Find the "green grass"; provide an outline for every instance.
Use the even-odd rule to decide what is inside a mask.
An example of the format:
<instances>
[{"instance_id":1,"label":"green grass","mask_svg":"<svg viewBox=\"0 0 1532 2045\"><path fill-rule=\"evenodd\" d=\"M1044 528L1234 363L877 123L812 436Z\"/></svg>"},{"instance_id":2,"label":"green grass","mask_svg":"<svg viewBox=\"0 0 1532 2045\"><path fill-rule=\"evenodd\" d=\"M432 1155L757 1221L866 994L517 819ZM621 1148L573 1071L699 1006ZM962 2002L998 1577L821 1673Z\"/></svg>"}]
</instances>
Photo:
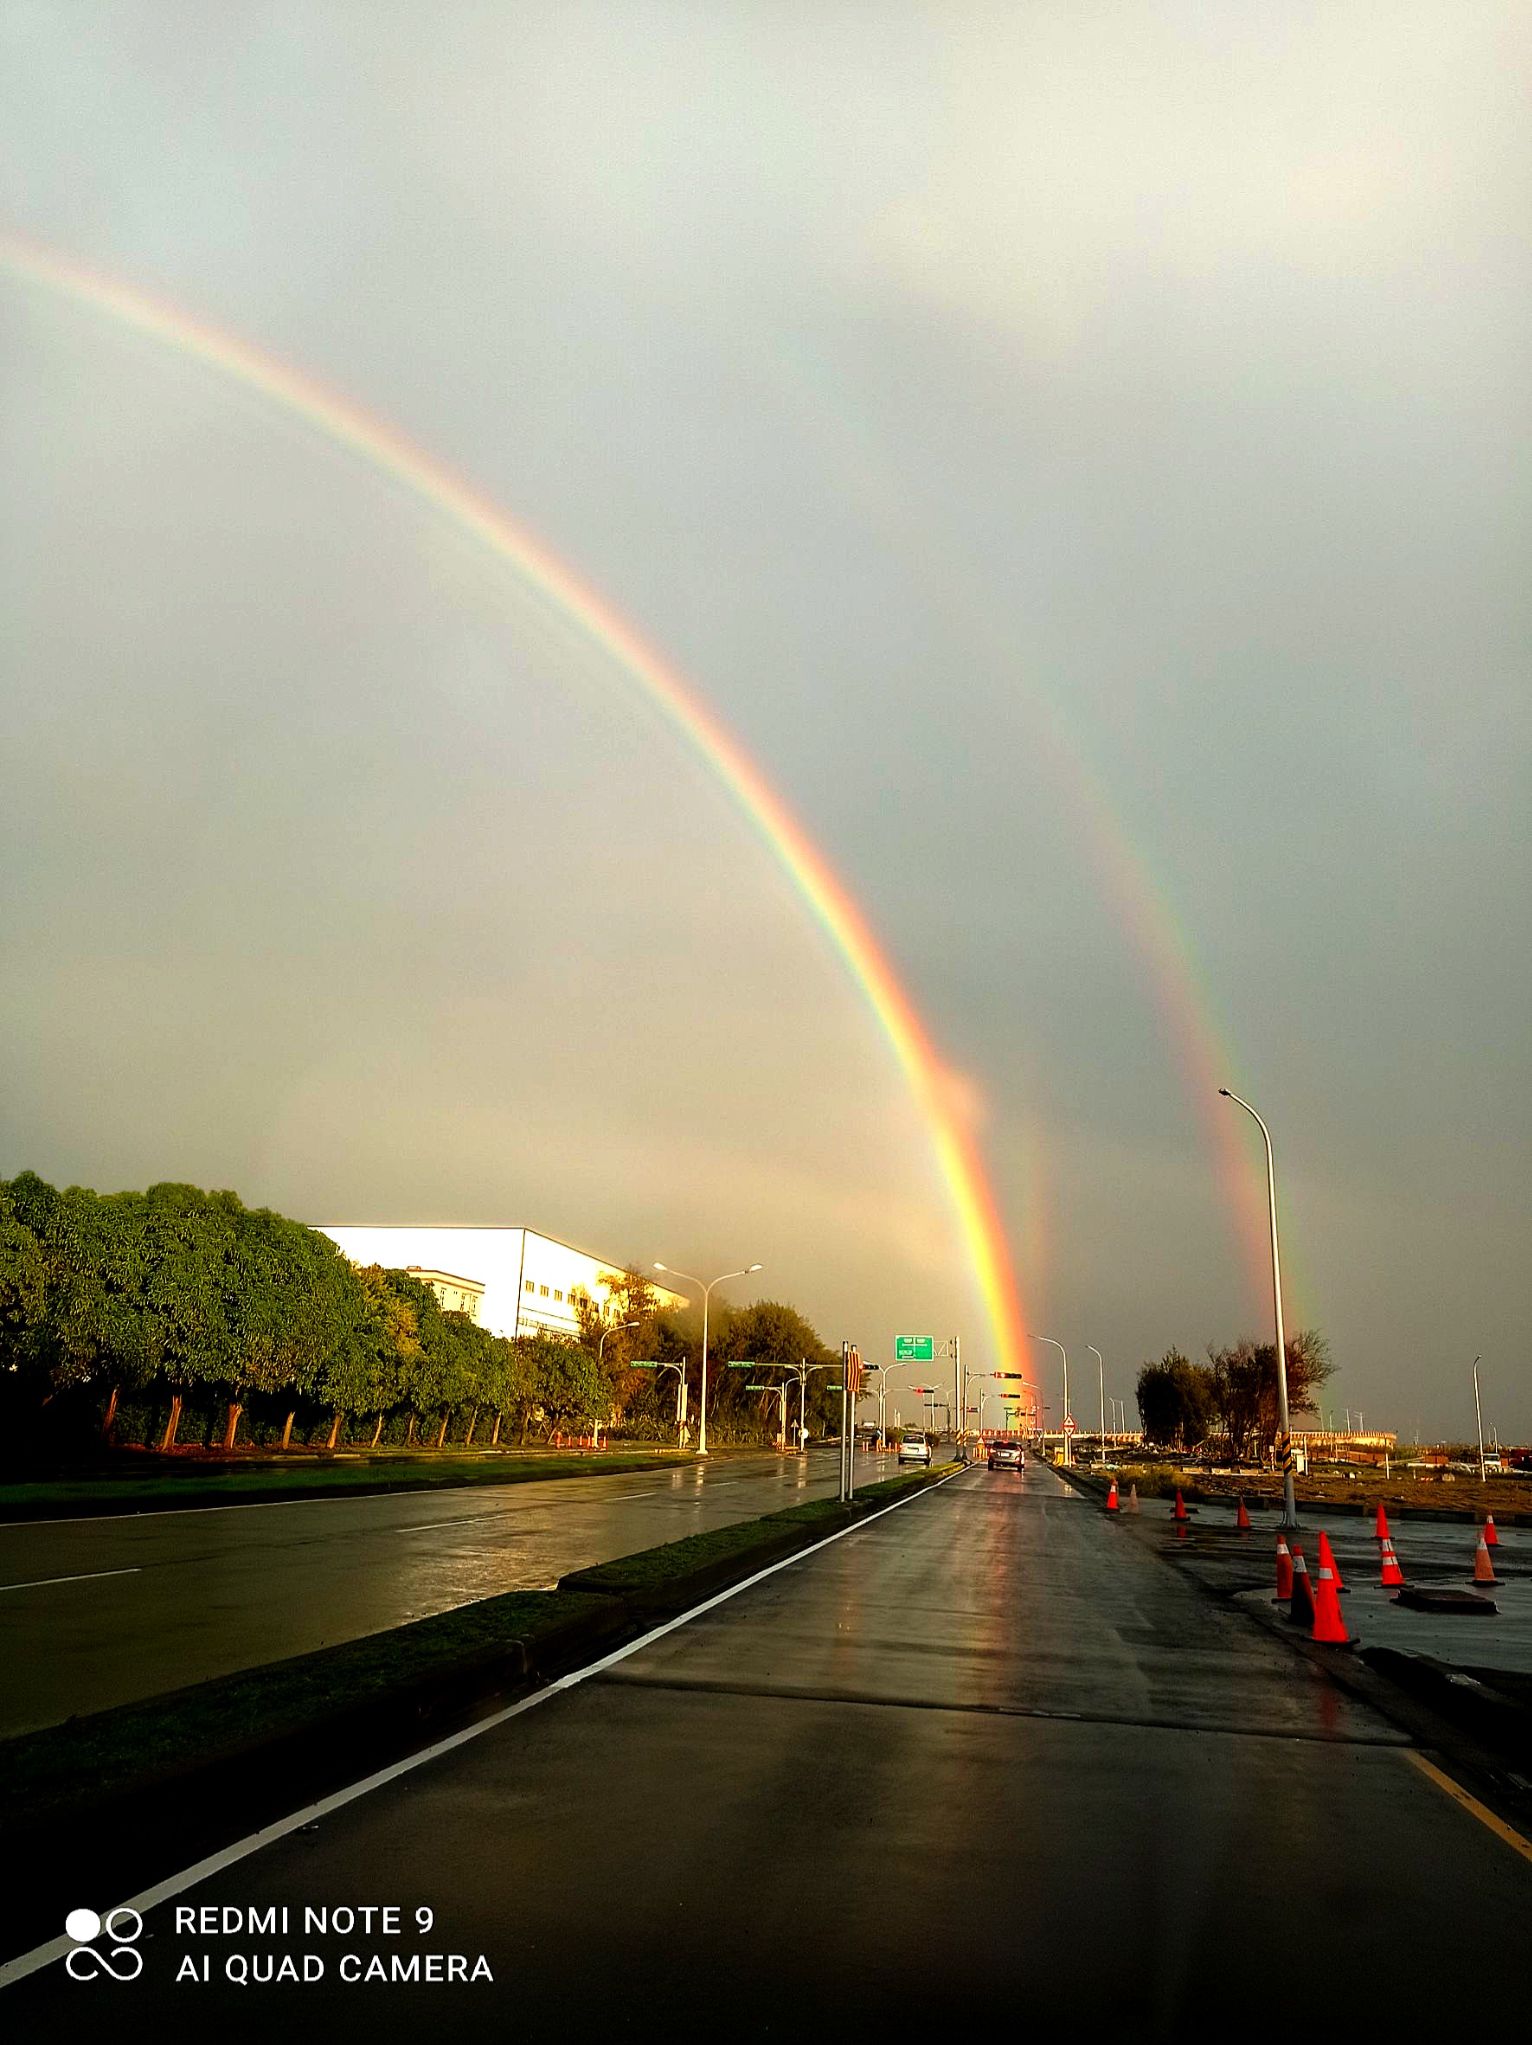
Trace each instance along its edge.
<instances>
[{"instance_id":1,"label":"green grass","mask_svg":"<svg viewBox=\"0 0 1532 2045\"><path fill-rule=\"evenodd\" d=\"M832 1531L852 1517L837 1498L821 1498L763 1517L709 1530L573 1573L563 1580L577 1590L597 1591L610 1596L644 1596L679 1583L692 1574L762 1551L778 1551L796 1532ZM859 1502L884 1505L902 1493L925 1486L957 1466L940 1465L929 1471L912 1472L860 1488L855 1495Z\"/></svg>"},{"instance_id":2,"label":"green grass","mask_svg":"<svg viewBox=\"0 0 1532 2045\"><path fill-rule=\"evenodd\" d=\"M270 1498L428 1490L640 1471L689 1464L694 1458L674 1451L620 1451L581 1454L493 1452L485 1457L429 1453L406 1457L381 1454L352 1461L299 1462L231 1470L148 1471L142 1475L0 1484L0 1518L20 1519L79 1506L117 1506L147 1512L190 1505L234 1504Z\"/></svg>"},{"instance_id":3,"label":"green grass","mask_svg":"<svg viewBox=\"0 0 1532 2045\"><path fill-rule=\"evenodd\" d=\"M685 1577L731 1559L747 1566L753 1552L781 1552L784 1535L834 1529L855 1519L836 1499L826 1498L663 1545L576 1575L569 1590L511 1592L328 1649L207 1682L176 1693L97 1713L0 1743L0 1826L61 1824L118 1791L174 1782L192 1766L249 1757L258 1768L262 1747L308 1730L320 1741L339 1714L437 1677L445 1683L501 1662L514 1680L518 1655L563 1630L603 1618L610 1627L620 1599L667 1587L684 1588ZM945 1465L868 1485L856 1495L870 1507L927 1485L956 1467Z\"/></svg>"},{"instance_id":4,"label":"green grass","mask_svg":"<svg viewBox=\"0 0 1532 2045\"><path fill-rule=\"evenodd\" d=\"M189 1762L231 1757L310 1726L319 1730L338 1713L419 1680L455 1674L516 1651L593 1614L612 1612L611 1600L595 1596L521 1590L342 1645L213 1681L168 1696L119 1707L7 1741L0 1748L0 1822L11 1823L99 1801L103 1794L173 1775Z\"/></svg>"}]
</instances>

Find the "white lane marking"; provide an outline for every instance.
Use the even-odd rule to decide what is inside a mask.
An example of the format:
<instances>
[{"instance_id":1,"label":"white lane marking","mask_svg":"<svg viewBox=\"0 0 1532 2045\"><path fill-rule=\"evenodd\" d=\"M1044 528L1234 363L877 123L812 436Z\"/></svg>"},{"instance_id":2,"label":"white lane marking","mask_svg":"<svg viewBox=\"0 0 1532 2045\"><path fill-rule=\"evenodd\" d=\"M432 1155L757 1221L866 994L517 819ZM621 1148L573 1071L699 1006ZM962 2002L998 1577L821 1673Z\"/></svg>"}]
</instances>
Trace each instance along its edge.
<instances>
[{"instance_id":1,"label":"white lane marking","mask_svg":"<svg viewBox=\"0 0 1532 2045\"><path fill-rule=\"evenodd\" d=\"M142 1573L139 1566L95 1571L8 1584L0 1584L0 1593L31 1588L131 1574Z\"/></svg>"},{"instance_id":2,"label":"white lane marking","mask_svg":"<svg viewBox=\"0 0 1532 2045\"><path fill-rule=\"evenodd\" d=\"M763 1569L634 1640L481 1721L253 1833L139 1893L124 1906L143 1916L151 1909L233 1865L372 1792L465 1745L625 1659L768 1578L850 1535L865 1532L876 1521L953 1481L950 1476L893 1501L871 1515ZM50 1941L0 1966L0 1989L20 1980L67 1954L74 1942L65 1936Z\"/></svg>"}]
</instances>

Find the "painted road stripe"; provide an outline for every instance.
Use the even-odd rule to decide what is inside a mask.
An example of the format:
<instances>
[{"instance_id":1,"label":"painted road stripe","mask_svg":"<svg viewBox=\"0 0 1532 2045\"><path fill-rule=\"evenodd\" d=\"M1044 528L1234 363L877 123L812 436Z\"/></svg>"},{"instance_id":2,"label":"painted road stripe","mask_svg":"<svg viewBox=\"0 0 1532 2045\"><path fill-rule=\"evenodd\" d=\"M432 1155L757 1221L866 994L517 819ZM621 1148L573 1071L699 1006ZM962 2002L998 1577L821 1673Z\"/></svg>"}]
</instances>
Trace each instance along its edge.
<instances>
[{"instance_id":1,"label":"painted road stripe","mask_svg":"<svg viewBox=\"0 0 1532 2045\"><path fill-rule=\"evenodd\" d=\"M1532 1862L1532 1843L1475 1798L1457 1782L1418 1751L1406 1750L1404 1758L1436 1785L1457 1804L1528 1862Z\"/></svg>"},{"instance_id":2,"label":"painted road stripe","mask_svg":"<svg viewBox=\"0 0 1532 2045\"><path fill-rule=\"evenodd\" d=\"M10 1591L131 1574L142 1573L139 1566L95 1571L0 1585L0 1592Z\"/></svg>"},{"instance_id":3,"label":"painted road stripe","mask_svg":"<svg viewBox=\"0 0 1532 2045\"><path fill-rule=\"evenodd\" d=\"M875 1513L771 1565L586 1666L565 1675L526 1698L445 1739L277 1821L164 1880L114 1908L128 1908L143 1916L154 1908L280 1840L434 1760L461 1747L611 1667L777 1573L817 1553L849 1535L863 1532L878 1520L953 1481L951 1475L891 1503ZM65 1956L75 1943L64 1935L0 1965L0 1989L20 1980Z\"/></svg>"}]
</instances>

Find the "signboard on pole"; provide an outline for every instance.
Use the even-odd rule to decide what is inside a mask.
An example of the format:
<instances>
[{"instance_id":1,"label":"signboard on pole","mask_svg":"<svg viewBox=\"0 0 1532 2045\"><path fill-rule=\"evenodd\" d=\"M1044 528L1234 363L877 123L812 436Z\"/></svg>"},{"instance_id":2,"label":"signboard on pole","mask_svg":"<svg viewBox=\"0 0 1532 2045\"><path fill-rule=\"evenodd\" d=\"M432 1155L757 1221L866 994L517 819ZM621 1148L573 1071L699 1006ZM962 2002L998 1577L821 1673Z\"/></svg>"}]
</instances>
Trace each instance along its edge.
<instances>
[{"instance_id":1,"label":"signboard on pole","mask_svg":"<svg viewBox=\"0 0 1532 2045\"><path fill-rule=\"evenodd\" d=\"M934 1360L934 1336L899 1335L895 1339L895 1360L906 1362L929 1362Z\"/></svg>"},{"instance_id":2,"label":"signboard on pole","mask_svg":"<svg viewBox=\"0 0 1532 2045\"><path fill-rule=\"evenodd\" d=\"M1063 1423L1063 1431L1066 1435L1071 1436L1076 1432L1077 1424L1073 1416L1068 1416Z\"/></svg>"}]
</instances>

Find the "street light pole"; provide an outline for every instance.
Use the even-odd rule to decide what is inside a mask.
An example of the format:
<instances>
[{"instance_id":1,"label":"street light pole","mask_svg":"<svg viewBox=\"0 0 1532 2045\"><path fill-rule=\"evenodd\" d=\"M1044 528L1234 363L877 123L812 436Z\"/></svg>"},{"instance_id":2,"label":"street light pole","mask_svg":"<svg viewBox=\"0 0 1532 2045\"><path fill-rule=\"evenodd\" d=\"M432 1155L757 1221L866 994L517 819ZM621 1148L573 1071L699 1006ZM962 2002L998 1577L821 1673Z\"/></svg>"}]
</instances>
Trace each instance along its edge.
<instances>
[{"instance_id":1,"label":"street light pole","mask_svg":"<svg viewBox=\"0 0 1532 2045\"><path fill-rule=\"evenodd\" d=\"M684 1399L686 1384L684 1364L646 1360L633 1360L628 1367L636 1370L675 1371L678 1378L676 1420L678 1431L678 1447L682 1446L681 1437L686 1418Z\"/></svg>"},{"instance_id":2,"label":"street light pole","mask_svg":"<svg viewBox=\"0 0 1532 2045\"><path fill-rule=\"evenodd\" d=\"M708 1360L709 1310L711 1289L729 1279L753 1274L764 1267L759 1263L722 1274L707 1282L656 1261L653 1267L658 1271L674 1276L701 1289L703 1304L703 1324L698 1447L697 1454L699 1459L706 1457Z\"/></svg>"},{"instance_id":3,"label":"street light pole","mask_svg":"<svg viewBox=\"0 0 1532 2045\"><path fill-rule=\"evenodd\" d=\"M1034 1336L1034 1339L1059 1349L1063 1362L1063 1438L1062 1461L1065 1467L1072 1466L1071 1441L1069 1429L1070 1413L1067 1355L1064 1345L1053 1338Z\"/></svg>"},{"instance_id":4,"label":"street light pole","mask_svg":"<svg viewBox=\"0 0 1532 2045\"><path fill-rule=\"evenodd\" d=\"M604 1357L604 1344L610 1333L621 1330L625 1331L639 1326L640 1322L636 1319L621 1323L613 1323L604 1329L598 1341L598 1369L601 1365Z\"/></svg>"},{"instance_id":5,"label":"street light pole","mask_svg":"<svg viewBox=\"0 0 1532 2045\"><path fill-rule=\"evenodd\" d=\"M1106 1452L1105 1443L1105 1405L1104 1382L1104 1360L1100 1351L1094 1345L1086 1344L1087 1348L1098 1357L1098 1391L1100 1402L1101 1434L1101 1447L1104 1458Z\"/></svg>"},{"instance_id":6,"label":"street light pole","mask_svg":"<svg viewBox=\"0 0 1532 2045\"><path fill-rule=\"evenodd\" d=\"M1227 1088L1219 1088L1220 1096L1228 1098L1251 1115L1261 1129L1266 1150L1279 1413L1279 1425L1283 1443L1284 1483L1284 1506L1280 1526L1289 1529L1297 1527L1285 1349L1273 1146L1268 1128L1263 1119L1251 1105Z\"/></svg>"},{"instance_id":7,"label":"street light pole","mask_svg":"<svg viewBox=\"0 0 1532 2045\"><path fill-rule=\"evenodd\" d=\"M1478 1372L1478 1364L1481 1359L1476 1356L1472 1369L1475 1399L1481 1485L1487 1481Z\"/></svg>"},{"instance_id":8,"label":"street light pole","mask_svg":"<svg viewBox=\"0 0 1532 2045\"><path fill-rule=\"evenodd\" d=\"M598 1373L602 1369L604 1360L604 1344L610 1333L634 1328L640 1325L639 1320L636 1319L621 1323L613 1323L604 1327L598 1342ZM600 1424L599 1419L595 1421L593 1430L595 1445L599 1447Z\"/></svg>"}]
</instances>

